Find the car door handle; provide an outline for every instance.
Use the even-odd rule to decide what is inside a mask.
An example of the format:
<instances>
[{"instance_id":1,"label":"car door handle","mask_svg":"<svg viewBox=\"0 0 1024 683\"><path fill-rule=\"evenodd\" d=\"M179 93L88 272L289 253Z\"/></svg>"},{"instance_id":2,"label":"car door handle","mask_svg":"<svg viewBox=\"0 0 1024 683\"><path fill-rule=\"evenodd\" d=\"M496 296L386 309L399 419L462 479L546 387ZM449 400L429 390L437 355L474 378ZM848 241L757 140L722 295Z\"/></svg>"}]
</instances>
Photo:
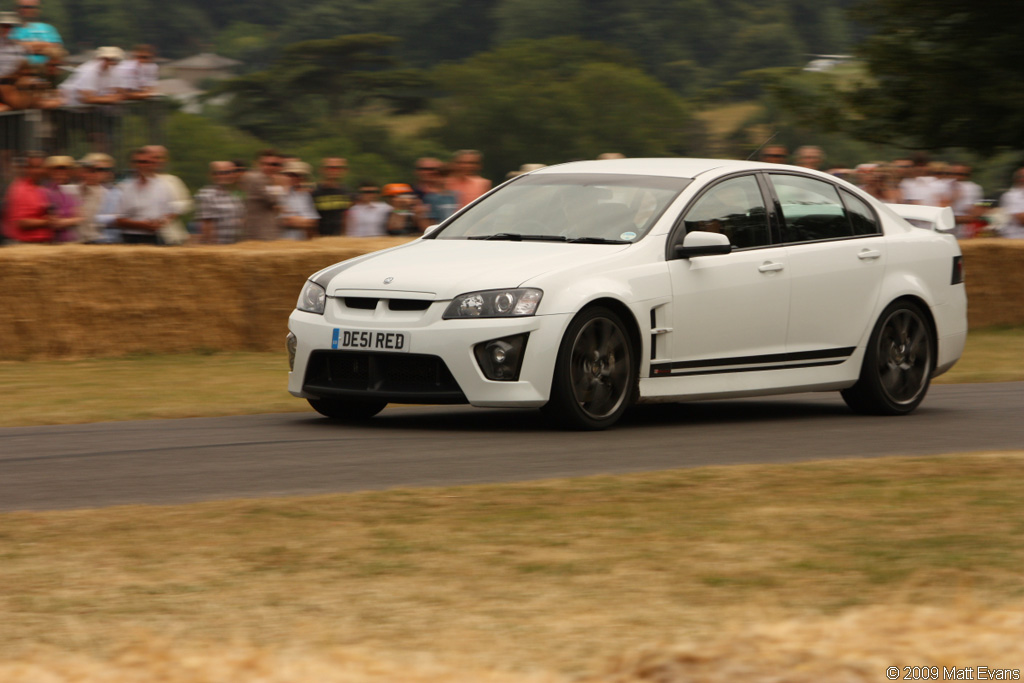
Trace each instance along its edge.
<instances>
[{"instance_id":1,"label":"car door handle","mask_svg":"<svg viewBox=\"0 0 1024 683\"><path fill-rule=\"evenodd\" d=\"M877 250L870 250L866 249L861 251L857 255L859 259L864 260L871 260L880 258L881 252Z\"/></svg>"},{"instance_id":2,"label":"car door handle","mask_svg":"<svg viewBox=\"0 0 1024 683\"><path fill-rule=\"evenodd\" d=\"M765 273L768 272L780 271L784 269L784 264L775 262L765 262L758 268L759 272Z\"/></svg>"}]
</instances>

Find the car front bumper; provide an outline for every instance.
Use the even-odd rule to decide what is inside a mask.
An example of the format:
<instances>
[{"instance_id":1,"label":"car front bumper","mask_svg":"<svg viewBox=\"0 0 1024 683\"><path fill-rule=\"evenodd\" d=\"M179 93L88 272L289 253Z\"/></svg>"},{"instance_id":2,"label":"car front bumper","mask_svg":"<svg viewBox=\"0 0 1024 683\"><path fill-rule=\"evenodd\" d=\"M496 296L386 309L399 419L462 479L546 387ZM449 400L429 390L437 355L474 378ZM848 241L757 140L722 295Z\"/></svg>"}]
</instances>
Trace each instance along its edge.
<instances>
[{"instance_id":1,"label":"car front bumper","mask_svg":"<svg viewBox=\"0 0 1024 683\"><path fill-rule=\"evenodd\" d=\"M289 374L289 392L300 398L363 398L405 403L467 403L483 407L540 407L548 401L557 353L564 332L571 318L569 314L506 318L443 320L442 315L449 302L433 302L426 311L389 311L381 307L374 311L348 311L333 298L328 298L326 314L320 315L294 310L289 320L289 330L296 337L294 367ZM514 381L487 380L473 352L477 344L522 334L528 335L518 379ZM433 387L413 386L398 381L365 383L361 386L330 379L324 368L340 366L348 370L366 369L389 366L389 377L396 378L406 370L418 376L426 374L444 379ZM408 341L405 352L378 350L339 350L336 341L346 330L390 334L402 333ZM452 391L447 372L458 391Z\"/></svg>"}]
</instances>

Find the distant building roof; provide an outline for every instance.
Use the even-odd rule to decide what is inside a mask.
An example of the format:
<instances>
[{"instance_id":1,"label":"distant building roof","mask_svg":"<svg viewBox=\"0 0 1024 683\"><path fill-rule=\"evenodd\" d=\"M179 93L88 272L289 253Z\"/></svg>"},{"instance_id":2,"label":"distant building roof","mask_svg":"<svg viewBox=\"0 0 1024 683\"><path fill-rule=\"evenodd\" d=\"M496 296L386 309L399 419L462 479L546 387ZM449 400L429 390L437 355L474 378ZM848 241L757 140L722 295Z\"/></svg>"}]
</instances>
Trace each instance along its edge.
<instances>
[{"instance_id":1,"label":"distant building roof","mask_svg":"<svg viewBox=\"0 0 1024 683\"><path fill-rule=\"evenodd\" d=\"M169 62L166 66L170 68L201 69L217 70L230 68L242 64L240 61L211 53L201 53L177 61Z\"/></svg>"}]
</instances>

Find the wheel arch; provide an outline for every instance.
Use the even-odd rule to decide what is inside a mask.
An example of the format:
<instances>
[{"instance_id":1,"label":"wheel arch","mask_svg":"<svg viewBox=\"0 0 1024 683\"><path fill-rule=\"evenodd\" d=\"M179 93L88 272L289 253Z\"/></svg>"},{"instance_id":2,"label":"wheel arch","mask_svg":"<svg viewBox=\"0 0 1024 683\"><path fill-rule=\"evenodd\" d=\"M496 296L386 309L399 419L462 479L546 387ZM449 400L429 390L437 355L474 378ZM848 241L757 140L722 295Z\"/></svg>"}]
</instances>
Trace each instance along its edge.
<instances>
[{"instance_id":1,"label":"wheel arch","mask_svg":"<svg viewBox=\"0 0 1024 683\"><path fill-rule=\"evenodd\" d=\"M638 378L642 363L644 349L643 342L643 336L640 329L640 325L632 309L620 300L610 297L603 297L588 302L585 306L580 308L580 312L592 307L603 306L610 309L620 316L627 328L630 340L636 352L635 364Z\"/></svg>"},{"instance_id":2,"label":"wheel arch","mask_svg":"<svg viewBox=\"0 0 1024 683\"><path fill-rule=\"evenodd\" d=\"M880 321L882 313L894 304L901 302L910 302L915 304L924 314L928 327L932 348L936 351L932 354L931 363L933 372L937 366L938 358L938 343L937 324L931 308L925 300L919 296L912 294L905 294L892 300L882 308L878 318L876 320L876 324Z\"/></svg>"}]
</instances>

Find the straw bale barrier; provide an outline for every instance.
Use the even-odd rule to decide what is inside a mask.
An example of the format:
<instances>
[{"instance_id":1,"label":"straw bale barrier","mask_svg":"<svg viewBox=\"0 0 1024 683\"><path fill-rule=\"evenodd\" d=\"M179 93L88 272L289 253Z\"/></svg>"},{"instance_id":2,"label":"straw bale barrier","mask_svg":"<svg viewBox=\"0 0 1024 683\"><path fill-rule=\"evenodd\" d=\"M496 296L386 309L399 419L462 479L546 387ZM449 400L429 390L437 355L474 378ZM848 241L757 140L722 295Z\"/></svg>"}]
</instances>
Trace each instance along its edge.
<instances>
[{"instance_id":1,"label":"straw bale barrier","mask_svg":"<svg viewBox=\"0 0 1024 683\"><path fill-rule=\"evenodd\" d=\"M306 277L333 263L408 241L400 238L328 238L307 242L246 243L228 247L161 248L119 245L16 246L0 249L0 360L116 356L149 353L172 353L205 350L283 351L288 319Z\"/></svg>"},{"instance_id":2,"label":"straw bale barrier","mask_svg":"<svg viewBox=\"0 0 1024 683\"><path fill-rule=\"evenodd\" d=\"M303 282L311 273L336 262L408 241L400 238L328 238L305 242L246 243L229 247L160 248L124 246L17 246L0 249L0 360L118 356L148 353L170 353L209 350L283 351L289 316ZM994 239L963 242L972 327L1024 324L1024 243Z\"/></svg>"}]
</instances>

